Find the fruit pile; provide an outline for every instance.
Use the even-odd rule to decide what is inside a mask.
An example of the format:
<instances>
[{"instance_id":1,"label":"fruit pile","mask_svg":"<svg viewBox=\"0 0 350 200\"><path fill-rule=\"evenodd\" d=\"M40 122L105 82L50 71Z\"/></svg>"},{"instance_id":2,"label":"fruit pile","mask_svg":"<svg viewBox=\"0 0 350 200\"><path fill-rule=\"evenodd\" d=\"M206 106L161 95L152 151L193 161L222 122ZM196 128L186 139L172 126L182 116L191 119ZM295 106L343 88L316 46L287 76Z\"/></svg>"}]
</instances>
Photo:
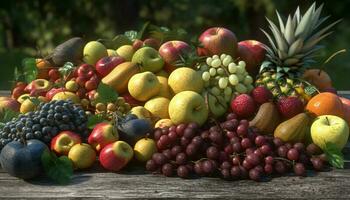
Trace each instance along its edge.
<instances>
[{"instance_id":1,"label":"fruit pile","mask_svg":"<svg viewBox=\"0 0 350 200\"><path fill-rule=\"evenodd\" d=\"M272 35L265 31L269 45L254 40L238 41L234 33L226 28L216 27L204 31L198 38L200 45L196 46L176 39L175 31L146 24L141 32L129 31L110 40L85 41L78 37L72 38L57 46L52 53L42 58L28 58L23 61L23 67L15 71L15 84L10 97L0 97L0 162L4 170L14 176L25 179L33 178L42 172L60 184L69 181L74 169L84 169L92 167L97 160L108 171L119 171L130 165L139 165L154 173L185 178L200 176L214 176L229 180L250 179L257 181L292 172L299 176L307 176L307 170L320 171L330 167L342 168L344 164L342 150L346 144L349 136L350 110L350 100L339 96L333 87L331 79L324 70L314 68L312 59L320 48L319 42L331 32L328 32L339 20L321 28L326 18L320 17L322 8L313 4L303 15L297 10L284 21L277 12L279 26L268 20Z\"/></svg>"}]
</instances>

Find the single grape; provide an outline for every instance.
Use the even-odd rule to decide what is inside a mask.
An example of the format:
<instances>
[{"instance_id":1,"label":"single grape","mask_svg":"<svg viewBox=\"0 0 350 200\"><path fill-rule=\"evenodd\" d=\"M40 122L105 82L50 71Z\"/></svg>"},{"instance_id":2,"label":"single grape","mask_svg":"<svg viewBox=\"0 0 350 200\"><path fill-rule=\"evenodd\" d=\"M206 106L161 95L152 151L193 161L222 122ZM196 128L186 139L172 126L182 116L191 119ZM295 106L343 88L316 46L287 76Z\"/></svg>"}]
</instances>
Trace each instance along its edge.
<instances>
[{"instance_id":1,"label":"single grape","mask_svg":"<svg viewBox=\"0 0 350 200\"><path fill-rule=\"evenodd\" d=\"M220 88L223 89L225 89L226 88L228 84L228 80L226 78L222 77L223 78L220 78L218 83Z\"/></svg>"},{"instance_id":2,"label":"single grape","mask_svg":"<svg viewBox=\"0 0 350 200\"><path fill-rule=\"evenodd\" d=\"M261 150L259 149L255 149L253 153L254 154L257 156L258 156L259 159L262 159L264 156Z\"/></svg>"},{"instance_id":3,"label":"single grape","mask_svg":"<svg viewBox=\"0 0 350 200\"><path fill-rule=\"evenodd\" d=\"M265 164L264 168L264 172L267 174L272 174L273 172L273 168L272 164Z\"/></svg>"},{"instance_id":4,"label":"single grape","mask_svg":"<svg viewBox=\"0 0 350 200\"><path fill-rule=\"evenodd\" d=\"M188 139L192 139L195 135L195 130L189 127L187 127L184 131L184 135L183 136Z\"/></svg>"},{"instance_id":5,"label":"single grape","mask_svg":"<svg viewBox=\"0 0 350 200\"><path fill-rule=\"evenodd\" d=\"M245 159L244 161L243 159L242 165L244 168L248 170L254 167L254 165L247 161L247 159Z\"/></svg>"},{"instance_id":6,"label":"single grape","mask_svg":"<svg viewBox=\"0 0 350 200\"><path fill-rule=\"evenodd\" d=\"M211 93L215 96L220 96L221 94L221 92L219 88L215 86L211 88Z\"/></svg>"},{"instance_id":7,"label":"single grape","mask_svg":"<svg viewBox=\"0 0 350 200\"><path fill-rule=\"evenodd\" d=\"M198 175L203 175L202 164L201 162L196 162L194 166L194 172Z\"/></svg>"},{"instance_id":8,"label":"single grape","mask_svg":"<svg viewBox=\"0 0 350 200\"><path fill-rule=\"evenodd\" d=\"M323 169L324 165L322 160L318 157L313 157L312 159L311 157L311 162L313 166L314 169L318 171L324 170Z\"/></svg>"},{"instance_id":9,"label":"single grape","mask_svg":"<svg viewBox=\"0 0 350 200\"><path fill-rule=\"evenodd\" d=\"M312 143L308 145L306 149L307 154L311 156L312 155L318 155L322 153L322 151L316 144Z\"/></svg>"},{"instance_id":10,"label":"single grape","mask_svg":"<svg viewBox=\"0 0 350 200\"><path fill-rule=\"evenodd\" d=\"M162 174L168 177L172 176L173 174L173 166L169 163L167 163L163 165L161 170Z\"/></svg>"},{"instance_id":11,"label":"single grape","mask_svg":"<svg viewBox=\"0 0 350 200\"><path fill-rule=\"evenodd\" d=\"M187 167L183 165L182 165L178 167L177 170L177 175L182 178L187 178L189 175L189 171Z\"/></svg>"},{"instance_id":12,"label":"single grape","mask_svg":"<svg viewBox=\"0 0 350 200\"><path fill-rule=\"evenodd\" d=\"M156 153L152 155L152 160L154 160L156 164L160 166L164 164L168 161L167 157L161 153Z\"/></svg>"},{"instance_id":13,"label":"single grape","mask_svg":"<svg viewBox=\"0 0 350 200\"><path fill-rule=\"evenodd\" d=\"M281 161L276 161L274 165L274 168L277 173L282 174L286 173L287 169L285 164Z\"/></svg>"},{"instance_id":14,"label":"single grape","mask_svg":"<svg viewBox=\"0 0 350 200\"><path fill-rule=\"evenodd\" d=\"M296 163L293 168L294 169L294 173L298 176L306 176L306 170L304 164L300 163Z\"/></svg>"},{"instance_id":15,"label":"single grape","mask_svg":"<svg viewBox=\"0 0 350 200\"><path fill-rule=\"evenodd\" d=\"M237 115L234 113L230 113L226 116L226 120L230 120L237 119Z\"/></svg>"},{"instance_id":16,"label":"single grape","mask_svg":"<svg viewBox=\"0 0 350 200\"><path fill-rule=\"evenodd\" d=\"M182 136L184 137L181 137L180 141L181 145L185 147L186 146L191 142L191 140L186 138L187 137Z\"/></svg>"},{"instance_id":17,"label":"single grape","mask_svg":"<svg viewBox=\"0 0 350 200\"><path fill-rule=\"evenodd\" d=\"M255 166L259 164L260 163L260 159L258 155L257 157L257 155L253 153L254 154L250 154L246 156L245 160L251 164L251 165Z\"/></svg>"},{"instance_id":18,"label":"single grape","mask_svg":"<svg viewBox=\"0 0 350 200\"><path fill-rule=\"evenodd\" d=\"M213 60L213 58L211 57L207 57L206 62L207 65L211 66L211 64Z\"/></svg>"},{"instance_id":19,"label":"single grape","mask_svg":"<svg viewBox=\"0 0 350 200\"><path fill-rule=\"evenodd\" d=\"M209 131L205 130L207 131L203 131L201 134L201 138L204 139L208 139L209 137L209 133L210 135Z\"/></svg>"},{"instance_id":20,"label":"single grape","mask_svg":"<svg viewBox=\"0 0 350 200\"><path fill-rule=\"evenodd\" d=\"M232 139L232 138L237 136L236 132L232 131L228 131L226 132L226 136L228 139Z\"/></svg>"},{"instance_id":21,"label":"single grape","mask_svg":"<svg viewBox=\"0 0 350 200\"><path fill-rule=\"evenodd\" d=\"M265 155L270 155L272 152L272 147L271 149L270 145L266 144L260 147L260 149L261 153Z\"/></svg>"},{"instance_id":22,"label":"single grape","mask_svg":"<svg viewBox=\"0 0 350 200\"><path fill-rule=\"evenodd\" d=\"M236 128L237 124L238 123L232 120L231 122L231 120L229 121L224 122L223 127L225 129L229 131L234 131Z\"/></svg>"},{"instance_id":23,"label":"single grape","mask_svg":"<svg viewBox=\"0 0 350 200\"><path fill-rule=\"evenodd\" d=\"M152 160L148 160L146 164L146 169L147 171L151 171L152 172L157 170L157 165L155 161L151 159Z\"/></svg>"},{"instance_id":24,"label":"single grape","mask_svg":"<svg viewBox=\"0 0 350 200\"><path fill-rule=\"evenodd\" d=\"M168 127L165 127L161 129L162 131L162 135L165 135L169 133L169 131Z\"/></svg>"},{"instance_id":25,"label":"single grape","mask_svg":"<svg viewBox=\"0 0 350 200\"><path fill-rule=\"evenodd\" d=\"M225 73L224 69L222 68L218 68L217 70L217 74L220 76L224 75Z\"/></svg>"},{"instance_id":26,"label":"single grape","mask_svg":"<svg viewBox=\"0 0 350 200\"><path fill-rule=\"evenodd\" d=\"M230 87L226 87L224 90L224 95L227 96L231 97L232 93L232 88ZM227 80L226 78L225 80Z\"/></svg>"},{"instance_id":27,"label":"single grape","mask_svg":"<svg viewBox=\"0 0 350 200\"><path fill-rule=\"evenodd\" d=\"M202 73L202 80L206 82L210 80L210 76L211 76L209 72L207 71L206 71Z\"/></svg>"},{"instance_id":28,"label":"single grape","mask_svg":"<svg viewBox=\"0 0 350 200\"><path fill-rule=\"evenodd\" d=\"M284 145L279 147L278 146L277 152L279 156L285 158L287 156L288 148Z\"/></svg>"},{"instance_id":29,"label":"single grape","mask_svg":"<svg viewBox=\"0 0 350 200\"><path fill-rule=\"evenodd\" d=\"M263 146L266 142L266 140L264 136L259 135L259 137L258 135L255 139L255 144L259 147Z\"/></svg>"},{"instance_id":30,"label":"single grape","mask_svg":"<svg viewBox=\"0 0 350 200\"><path fill-rule=\"evenodd\" d=\"M235 84L235 89L238 93L242 94L247 93L247 87L244 85L240 83L239 82L236 86ZM240 79L239 76L238 79Z\"/></svg>"},{"instance_id":31,"label":"single grape","mask_svg":"<svg viewBox=\"0 0 350 200\"><path fill-rule=\"evenodd\" d=\"M247 127L245 125L241 124L239 125L238 126L236 131L237 133L237 135L243 137L247 135Z\"/></svg>"},{"instance_id":32,"label":"single grape","mask_svg":"<svg viewBox=\"0 0 350 200\"><path fill-rule=\"evenodd\" d=\"M209 174L213 173L215 169L213 164L210 160L206 160L204 161L203 161L202 165L202 169L204 173L209 175Z\"/></svg>"},{"instance_id":33,"label":"single grape","mask_svg":"<svg viewBox=\"0 0 350 200\"><path fill-rule=\"evenodd\" d=\"M176 126L176 132L180 138L181 136L182 138L185 128L186 130L187 125L185 124L180 124Z\"/></svg>"},{"instance_id":34,"label":"single grape","mask_svg":"<svg viewBox=\"0 0 350 200\"><path fill-rule=\"evenodd\" d=\"M172 156L174 156L174 157L181 152L182 152L182 147L178 145L176 145L172 147L171 150Z\"/></svg>"},{"instance_id":35,"label":"single grape","mask_svg":"<svg viewBox=\"0 0 350 200\"><path fill-rule=\"evenodd\" d=\"M291 160L295 161L299 159L299 153L297 149L293 148L292 148L288 150L287 154L287 158L290 160Z\"/></svg>"},{"instance_id":36,"label":"single grape","mask_svg":"<svg viewBox=\"0 0 350 200\"><path fill-rule=\"evenodd\" d=\"M240 177L241 173L240 167L238 166L233 166L230 171L230 174L233 178L238 179Z\"/></svg>"},{"instance_id":37,"label":"single grape","mask_svg":"<svg viewBox=\"0 0 350 200\"><path fill-rule=\"evenodd\" d=\"M269 156L265 157L265 163L268 164L272 165L274 162L274 160L272 156Z\"/></svg>"},{"instance_id":38,"label":"single grape","mask_svg":"<svg viewBox=\"0 0 350 200\"><path fill-rule=\"evenodd\" d=\"M200 136L196 136L192 139L192 143L198 147L200 147L203 143L204 142L202 138Z\"/></svg>"},{"instance_id":39,"label":"single grape","mask_svg":"<svg viewBox=\"0 0 350 200\"><path fill-rule=\"evenodd\" d=\"M303 143L299 142L297 144L296 142L293 146L294 148L300 152L306 151L305 150L305 145Z\"/></svg>"},{"instance_id":40,"label":"single grape","mask_svg":"<svg viewBox=\"0 0 350 200\"><path fill-rule=\"evenodd\" d=\"M186 153L188 156L192 156L196 155L196 154L198 150L197 146L195 144L191 143L186 147Z\"/></svg>"},{"instance_id":41,"label":"single grape","mask_svg":"<svg viewBox=\"0 0 350 200\"><path fill-rule=\"evenodd\" d=\"M210 68L209 71L210 76L214 77L216 74L216 69L214 68Z\"/></svg>"},{"instance_id":42,"label":"single grape","mask_svg":"<svg viewBox=\"0 0 350 200\"><path fill-rule=\"evenodd\" d=\"M169 132L176 132L176 127L177 126L173 125L169 127Z\"/></svg>"},{"instance_id":43,"label":"single grape","mask_svg":"<svg viewBox=\"0 0 350 200\"><path fill-rule=\"evenodd\" d=\"M235 136L234 137L230 139L230 143L232 144L236 143L240 143L241 141L241 139L239 137Z\"/></svg>"},{"instance_id":44,"label":"single grape","mask_svg":"<svg viewBox=\"0 0 350 200\"><path fill-rule=\"evenodd\" d=\"M306 165L310 163L310 160L308 156L304 153L300 153L299 158L299 162L305 164Z\"/></svg>"},{"instance_id":45,"label":"single grape","mask_svg":"<svg viewBox=\"0 0 350 200\"><path fill-rule=\"evenodd\" d=\"M241 142L241 145L243 149L246 149L251 147L252 145L252 144L249 138L243 138Z\"/></svg>"},{"instance_id":46,"label":"single grape","mask_svg":"<svg viewBox=\"0 0 350 200\"><path fill-rule=\"evenodd\" d=\"M182 165L186 164L187 160L187 157L185 153L180 153L176 155L176 162L178 165Z\"/></svg>"},{"instance_id":47,"label":"single grape","mask_svg":"<svg viewBox=\"0 0 350 200\"><path fill-rule=\"evenodd\" d=\"M230 162L229 161L225 161L221 164L220 168L223 169L230 169L232 166Z\"/></svg>"},{"instance_id":48,"label":"single grape","mask_svg":"<svg viewBox=\"0 0 350 200\"><path fill-rule=\"evenodd\" d=\"M261 173L259 171L255 169L251 169L250 171L249 169L249 178L252 180L256 181L260 181L261 177Z\"/></svg>"},{"instance_id":49,"label":"single grape","mask_svg":"<svg viewBox=\"0 0 350 200\"><path fill-rule=\"evenodd\" d=\"M225 153L229 154L229 155L233 153L233 150L232 145L228 144L224 149Z\"/></svg>"},{"instance_id":50,"label":"single grape","mask_svg":"<svg viewBox=\"0 0 350 200\"><path fill-rule=\"evenodd\" d=\"M167 136L168 136L170 143L172 143L176 142L177 138L178 137L176 132L174 131L170 131Z\"/></svg>"},{"instance_id":51,"label":"single grape","mask_svg":"<svg viewBox=\"0 0 350 200\"><path fill-rule=\"evenodd\" d=\"M243 82L245 85L249 85L253 83L253 78L252 77L248 75L248 76L245 77L243 81Z\"/></svg>"},{"instance_id":52,"label":"single grape","mask_svg":"<svg viewBox=\"0 0 350 200\"><path fill-rule=\"evenodd\" d=\"M169 139L168 135L162 135L159 140L159 141L163 143L165 147L166 146L169 145L171 142L170 137Z\"/></svg>"},{"instance_id":53,"label":"single grape","mask_svg":"<svg viewBox=\"0 0 350 200\"><path fill-rule=\"evenodd\" d=\"M217 68L221 66L221 64L222 64L220 59L215 59L211 62L211 66L215 68Z\"/></svg>"},{"instance_id":54,"label":"single grape","mask_svg":"<svg viewBox=\"0 0 350 200\"><path fill-rule=\"evenodd\" d=\"M242 151L242 147L240 143L238 142L234 143L233 142L232 147L234 152L236 153L240 153Z\"/></svg>"},{"instance_id":55,"label":"single grape","mask_svg":"<svg viewBox=\"0 0 350 200\"><path fill-rule=\"evenodd\" d=\"M243 180L244 179L248 178L248 170L243 167L244 166L239 166L240 170L240 176Z\"/></svg>"},{"instance_id":56,"label":"single grape","mask_svg":"<svg viewBox=\"0 0 350 200\"><path fill-rule=\"evenodd\" d=\"M239 80L237 75L233 74L232 73L229 77L229 83L233 86L237 86L239 84Z\"/></svg>"},{"instance_id":57,"label":"single grape","mask_svg":"<svg viewBox=\"0 0 350 200\"><path fill-rule=\"evenodd\" d=\"M166 157L167 157L168 160L171 160L173 156L171 150L170 149L166 149L162 151L162 154Z\"/></svg>"},{"instance_id":58,"label":"single grape","mask_svg":"<svg viewBox=\"0 0 350 200\"><path fill-rule=\"evenodd\" d=\"M212 146L207 149L206 154L209 159L211 159L215 160L219 158L220 153L218 149L214 146Z\"/></svg>"},{"instance_id":59,"label":"single grape","mask_svg":"<svg viewBox=\"0 0 350 200\"><path fill-rule=\"evenodd\" d=\"M274 137L273 142L275 146L275 147L279 147L283 145L284 143L281 139L277 138L275 138Z\"/></svg>"},{"instance_id":60,"label":"single grape","mask_svg":"<svg viewBox=\"0 0 350 200\"><path fill-rule=\"evenodd\" d=\"M241 164L241 160L239 156L237 155L232 158L232 163L233 165L237 165L237 166Z\"/></svg>"},{"instance_id":61,"label":"single grape","mask_svg":"<svg viewBox=\"0 0 350 200\"><path fill-rule=\"evenodd\" d=\"M223 140L223 136L222 133L221 133L217 131L213 131L215 132L210 132L209 137L211 141L217 144L222 144Z\"/></svg>"},{"instance_id":62,"label":"single grape","mask_svg":"<svg viewBox=\"0 0 350 200\"><path fill-rule=\"evenodd\" d=\"M235 63L231 62L232 63L229 63L228 67L228 71L232 74L236 73L237 69L237 65Z\"/></svg>"}]
</instances>

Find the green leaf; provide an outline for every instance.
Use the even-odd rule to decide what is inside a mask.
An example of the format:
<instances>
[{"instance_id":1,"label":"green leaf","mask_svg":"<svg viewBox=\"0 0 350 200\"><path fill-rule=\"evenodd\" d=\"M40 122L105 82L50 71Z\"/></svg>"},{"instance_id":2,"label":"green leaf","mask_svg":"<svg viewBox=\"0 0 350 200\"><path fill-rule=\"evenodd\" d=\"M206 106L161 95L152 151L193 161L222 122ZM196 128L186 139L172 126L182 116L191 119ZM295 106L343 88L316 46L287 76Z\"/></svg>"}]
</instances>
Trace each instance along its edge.
<instances>
[{"instance_id":1,"label":"green leaf","mask_svg":"<svg viewBox=\"0 0 350 200\"><path fill-rule=\"evenodd\" d=\"M140 31L138 31L137 39L141 39L140 40L143 38L144 34L148 27L150 23L149 21L145 23L142 27Z\"/></svg>"},{"instance_id":2,"label":"green leaf","mask_svg":"<svg viewBox=\"0 0 350 200\"><path fill-rule=\"evenodd\" d=\"M304 89L305 93L310 96L315 95L313 94L317 93L317 88L312 85L307 85Z\"/></svg>"},{"instance_id":3,"label":"green leaf","mask_svg":"<svg viewBox=\"0 0 350 200\"><path fill-rule=\"evenodd\" d=\"M88 117L87 126L89 129L93 129L95 126L96 125L102 122L106 121L103 117L102 115L98 114L94 115L92 115Z\"/></svg>"},{"instance_id":4,"label":"green leaf","mask_svg":"<svg viewBox=\"0 0 350 200\"><path fill-rule=\"evenodd\" d=\"M118 94L112 87L101 82L100 83L97 89L98 96L96 100L97 102L106 103L115 102L117 100L118 96Z\"/></svg>"},{"instance_id":5,"label":"green leaf","mask_svg":"<svg viewBox=\"0 0 350 200\"><path fill-rule=\"evenodd\" d=\"M62 78L64 78L68 76L73 72L75 68L73 63L69 62L66 62L63 66L58 69L59 73L60 71L61 77Z\"/></svg>"},{"instance_id":6,"label":"green leaf","mask_svg":"<svg viewBox=\"0 0 350 200\"><path fill-rule=\"evenodd\" d=\"M29 98L32 103L36 106L38 106L40 104L40 100L38 98L34 97L31 97Z\"/></svg>"},{"instance_id":7,"label":"green leaf","mask_svg":"<svg viewBox=\"0 0 350 200\"><path fill-rule=\"evenodd\" d=\"M38 72L38 70L36 66L36 60L33 58L27 58L22 61L23 68L23 72L25 79L26 82L29 83L36 79Z\"/></svg>"},{"instance_id":8,"label":"green leaf","mask_svg":"<svg viewBox=\"0 0 350 200\"><path fill-rule=\"evenodd\" d=\"M62 156L58 158L54 153L48 150L45 150L41 156L41 161L45 172L47 176L56 182L60 184L68 184L71 180L71 178L73 174L73 165L69 158L66 156Z\"/></svg>"},{"instance_id":9,"label":"green leaf","mask_svg":"<svg viewBox=\"0 0 350 200\"><path fill-rule=\"evenodd\" d=\"M129 40L133 41L137 39L138 39L138 32L134 30L129 30L131 31L127 31L123 34L128 37Z\"/></svg>"},{"instance_id":10,"label":"green leaf","mask_svg":"<svg viewBox=\"0 0 350 200\"><path fill-rule=\"evenodd\" d=\"M328 159L328 161L332 166L337 168L342 169L344 168L344 157L342 153L334 143L328 142L327 142L324 150Z\"/></svg>"},{"instance_id":11,"label":"green leaf","mask_svg":"<svg viewBox=\"0 0 350 200\"><path fill-rule=\"evenodd\" d=\"M14 118L19 117L17 116L21 113L11 110L13 109L11 109L7 107L6 107L2 109L0 113L0 128L2 128L5 124L6 122L10 121Z\"/></svg>"},{"instance_id":12,"label":"green leaf","mask_svg":"<svg viewBox=\"0 0 350 200\"><path fill-rule=\"evenodd\" d=\"M14 81L16 82L20 81L20 79L22 75L18 68L19 67L15 67L14 72Z\"/></svg>"}]
</instances>

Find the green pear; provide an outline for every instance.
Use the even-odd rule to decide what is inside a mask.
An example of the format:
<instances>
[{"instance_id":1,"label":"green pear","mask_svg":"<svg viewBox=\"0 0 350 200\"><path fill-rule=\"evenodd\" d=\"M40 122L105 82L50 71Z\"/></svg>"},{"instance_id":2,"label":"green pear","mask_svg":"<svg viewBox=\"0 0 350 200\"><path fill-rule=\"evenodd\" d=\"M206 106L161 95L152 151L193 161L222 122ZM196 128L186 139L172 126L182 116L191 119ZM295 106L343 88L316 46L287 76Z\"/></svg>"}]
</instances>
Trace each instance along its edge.
<instances>
[{"instance_id":1,"label":"green pear","mask_svg":"<svg viewBox=\"0 0 350 200\"><path fill-rule=\"evenodd\" d=\"M98 60L109 55L108 54L106 47L101 43L96 41L89 41L85 46L83 52L83 61L88 64L93 65L95 65Z\"/></svg>"},{"instance_id":2,"label":"green pear","mask_svg":"<svg viewBox=\"0 0 350 200\"><path fill-rule=\"evenodd\" d=\"M159 55L158 51L153 48L149 47L142 47L135 52L132 58L132 62L137 63L141 65L143 71L150 71L155 73L159 71L163 68L164 64L164 62L163 58Z\"/></svg>"}]
</instances>

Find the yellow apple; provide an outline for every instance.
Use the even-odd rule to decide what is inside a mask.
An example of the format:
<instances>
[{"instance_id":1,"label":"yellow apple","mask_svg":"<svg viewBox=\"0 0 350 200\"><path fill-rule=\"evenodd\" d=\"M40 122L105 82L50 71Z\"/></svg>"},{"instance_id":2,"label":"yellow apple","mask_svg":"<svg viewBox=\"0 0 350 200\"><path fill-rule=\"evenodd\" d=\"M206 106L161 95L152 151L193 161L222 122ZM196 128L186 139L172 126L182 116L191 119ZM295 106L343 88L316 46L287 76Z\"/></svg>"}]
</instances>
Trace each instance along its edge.
<instances>
[{"instance_id":1,"label":"yellow apple","mask_svg":"<svg viewBox=\"0 0 350 200\"><path fill-rule=\"evenodd\" d=\"M96 153L94 149L88 144L84 143L79 143L81 144L77 144L72 147L71 148L68 154L68 157L72 162L75 167L79 169L83 169L88 168L92 166L96 159Z\"/></svg>"},{"instance_id":2,"label":"yellow apple","mask_svg":"<svg viewBox=\"0 0 350 200\"><path fill-rule=\"evenodd\" d=\"M108 56L117 56L118 55L116 51L112 49L107 49L107 52Z\"/></svg>"},{"instance_id":3,"label":"yellow apple","mask_svg":"<svg viewBox=\"0 0 350 200\"><path fill-rule=\"evenodd\" d=\"M145 162L151 159L152 155L157 152L157 148L156 144L154 140L149 138L143 138L136 142L135 146L134 147L134 154L136 159L141 162Z\"/></svg>"},{"instance_id":4,"label":"yellow apple","mask_svg":"<svg viewBox=\"0 0 350 200\"><path fill-rule=\"evenodd\" d=\"M155 128L160 128L169 127L173 125L174 125L172 121L169 119L161 119L157 121L155 125Z\"/></svg>"},{"instance_id":5,"label":"yellow apple","mask_svg":"<svg viewBox=\"0 0 350 200\"><path fill-rule=\"evenodd\" d=\"M171 121L175 124L195 122L200 125L204 124L208 117L208 111L204 98L199 94L195 92L191 91L184 91L175 95L171 100L169 106L169 114Z\"/></svg>"},{"instance_id":6,"label":"yellow apple","mask_svg":"<svg viewBox=\"0 0 350 200\"><path fill-rule=\"evenodd\" d=\"M203 90L204 85L200 72L198 72L190 68L186 67L182 67L174 70L170 75L168 79L168 84L172 91L176 94L177 94L183 91L193 91L199 93Z\"/></svg>"},{"instance_id":7,"label":"yellow apple","mask_svg":"<svg viewBox=\"0 0 350 200\"><path fill-rule=\"evenodd\" d=\"M108 56L108 53L106 47L101 43L97 41L90 41L84 46L83 53L83 61L88 64L93 65L95 65L97 61L104 57Z\"/></svg>"},{"instance_id":8,"label":"yellow apple","mask_svg":"<svg viewBox=\"0 0 350 200\"><path fill-rule=\"evenodd\" d=\"M146 101L148 100L159 93L161 85L156 76L151 72L142 72L144 73L139 73L132 76L128 83L128 89L131 96L140 101Z\"/></svg>"},{"instance_id":9,"label":"yellow apple","mask_svg":"<svg viewBox=\"0 0 350 200\"><path fill-rule=\"evenodd\" d=\"M120 47L116 50L117 55L121 56L123 58L127 61L131 61L133 56L135 52L132 46L133 45L124 45Z\"/></svg>"},{"instance_id":10,"label":"yellow apple","mask_svg":"<svg viewBox=\"0 0 350 200\"><path fill-rule=\"evenodd\" d=\"M145 110L146 109L152 113L152 115L158 118L163 119L169 118L168 108L169 106L170 100L164 97L154 97L146 102L144 106Z\"/></svg>"},{"instance_id":11,"label":"yellow apple","mask_svg":"<svg viewBox=\"0 0 350 200\"><path fill-rule=\"evenodd\" d=\"M59 92L54 95L52 99L53 100L70 100L74 103L80 103L80 98L74 93L66 91L62 91L64 92Z\"/></svg>"},{"instance_id":12,"label":"yellow apple","mask_svg":"<svg viewBox=\"0 0 350 200\"><path fill-rule=\"evenodd\" d=\"M168 84L168 79L165 77L161 76L157 76L158 81L160 82L161 86L160 90L157 96L165 97L166 98L171 99L173 95L172 94L170 88Z\"/></svg>"}]
</instances>

